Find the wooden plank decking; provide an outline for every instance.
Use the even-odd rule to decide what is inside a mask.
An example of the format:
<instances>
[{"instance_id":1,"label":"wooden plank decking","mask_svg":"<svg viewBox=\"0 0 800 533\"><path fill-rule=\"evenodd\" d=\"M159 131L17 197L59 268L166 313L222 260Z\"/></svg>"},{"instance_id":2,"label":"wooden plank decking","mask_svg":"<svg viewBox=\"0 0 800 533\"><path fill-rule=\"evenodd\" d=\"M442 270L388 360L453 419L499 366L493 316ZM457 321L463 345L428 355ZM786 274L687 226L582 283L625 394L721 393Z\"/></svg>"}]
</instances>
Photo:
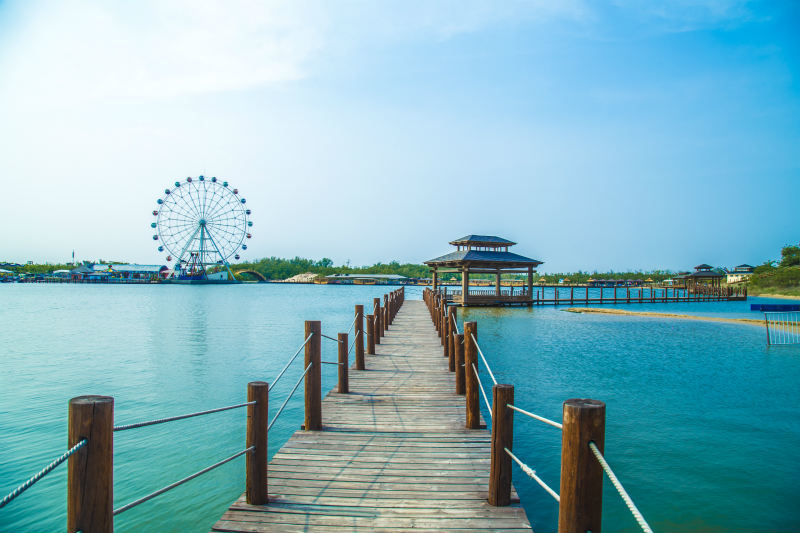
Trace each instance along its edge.
<instances>
[{"instance_id":1,"label":"wooden plank decking","mask_svg":"<svg viewBox=\"0 0 800 533\"><path fill-rule=\"evenodd\" d=\"M247 505L242 495L212 528L213 532L384 531L533 531L514 491L512 507L492 507L486 502L489 476L490 436L488 430L466 430L464 397L455 394L454 379L423 301L406 301L373 355L365 355L367 371L350 371L350 394L327 393L322 405L323 431L297 431L269 462L269 505Z\"/></svg>"}]
</instances>

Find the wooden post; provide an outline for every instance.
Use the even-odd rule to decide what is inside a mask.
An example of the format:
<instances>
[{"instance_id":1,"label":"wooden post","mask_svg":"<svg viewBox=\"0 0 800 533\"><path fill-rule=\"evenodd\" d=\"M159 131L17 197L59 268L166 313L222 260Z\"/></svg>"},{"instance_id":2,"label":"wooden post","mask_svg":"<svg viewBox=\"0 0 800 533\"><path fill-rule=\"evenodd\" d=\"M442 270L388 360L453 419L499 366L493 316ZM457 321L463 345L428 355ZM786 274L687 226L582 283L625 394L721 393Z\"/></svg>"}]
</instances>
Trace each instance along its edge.
<instances>
[{"instance_id":1,"label":"wooden post","mask_svg":"<svg viewBox=\"0 0 800 533\"><path fill-rule=\"evenodd\" d=\"M532 292L533 282L532 278L533 272L533 267L529 266L527 270L527 283L528 299L531 300L531 306L532 304L532 297L533 299ZM538 290L537 292L537 299L538 297Z\"/></svg>"},{"instance_id":2,"label":"wooden post","mask_svg":"<svg viewBox=\"0 0 800 533\"><path fill-rule=\"evenodd\" d=\"M477 369L477 351L473 337L477 340L477 322L464 322L464 350L465 368L464 366L465 378L466 412L466 428L471 429L479 429L480 425L480 418L478 390L479 384L473 366Z\"/></svg>"},{"instance_id":3,"label":"wooden post","mask_svg":"<svg viewBox=\"0 0 800 533\"><path fill-rule=\"evenodd\" d=\"M375 329L374 324L374 316L370 313L367 317L367 353L371 355L375 355L375 344L374 340L375 336L374 333Z\"/></svg>"},{"instance_id":4,"label":"wooden post","mask_svg":"<svg viewBox=\"0 0 800 533\"><path fill-rule=\"evenodd\" d=\"M455 367L455 384L456 394L463 395L465 394L464 346L464 333L454 334Z\"/></svg>"},{"instance_id":5,"label":"wooden post","mask_svg":"<svg viewBox=\"0 0 800 533\"><path fill-rule=\"evenodd\" d=\"M589 530L595 533L601 533L603 470L589 447L589 442L593 441L602 454L604 447L605 413L605 403L588 399L570 399L563 403L562 453L559 515L558 533L584 533Z\"/></svg>"},{"instance_id":6,"label":"wooden post","mask_svg":"<svg viewBox=\"0 0 800 533\"><path fill-rule=\"evenodd\" d=\"M443 329L445 334L442 339L443 343L443 356L449 360L449 355L450 341L452 334L453 329L452 326L452 313L449 309L443 318L444 322L444 327Z\"/></svg>"},{"instance_id":7,"label":"wooden post","mask_svg":"<svg viewBox=\"0 0 800 533\"><path fill-rule=\"evenodd\" d=\"M268 383L261 381L247 383L247 401L256 403L247 407L246 448L255 447L251 453L246 454L246 502L251 505L263 505L268 503L268 464L267 460L268 440Z\"/></svg>"},{"instance_id":8,"label":"wooden post","mask_svg":"<svg viewBox=\"0 0 800 533\"><path fill-rule=\"evenodd\" d=\"M493 386L491 444L490 476L489 483L489 494L488 501L491 506L506 506L510 504L511 498L512 464L512 458L506 453L505 448L513 450L513 410L506 406L514 403L514 386L506 384L498 384Z\"/></svg>"},{"instance_id":9,"label":"wooden post","mask_svg":"<svg viewBox=\"0 0 800 533\"><path fill-rule=\"evenodd\" d=\"M305 431L322 430L321 405L321 321L305 321L305 337L313 335L305 347L305 358L304 368L311 366L305 376L305 422L304 427Z\"/></svg>"},{"instance_id":10,"label":"wooden post","mask_svg":"<svg viewBox=\"0 0 800 533\"><path fill-rule=\"evenodd\" d=\"M67 510L67 531L71 533L81 530L85 533L113 533L114 528L113 511L113 446L114 398L106 396L81 396L69 400L68 417L68 450L84 439L88 440L87 444L71 456L68 461Z\"/></svg>"},{"instance_id":11,"label":"wooden post","mask_svg":"<svg viewBox=\"0 0 800 533\"><path fill-rule=\"evenodd\" d=\"M589 286L587 285L585 293L585 298L587 305L589 302Z\"/></svg>"},{"instance_id":12,"label":"wooden post","mask_svg":"<svg viewBox=\"0 0 800 533\"><path fill-rule=\"evenodd\" d=\"M447 315L447 308L446 303L443 302L440 315L440 332L441 330L440 341L442 346L446 348L446 341L448 332ZM446 352L442 354L446 357Z\"/></svg>"},{"instance_id":13,"label":"wooden post","mask_svg":"<svg viewBox=\"0 0 800 533\"><path fill-rule=\"evenodd\" d=\"M499 268L496 273L495 288L495 293L496 297L500 297L501 295L501 276Z\"/></svg>"},{"instance_id":14,"label":"wooden post","mask_svg":"<svg viewBox=\"0 0 800 533\"><path fill-rule=\"evenodd\" d=\"M383 305L382 328L382 335L386 336L385 333L388 329L389 316L388 315L388 295L384 294L383 297Z\"/></svg>"},{"instance_id":15,"label":"wooden post","mask_svg":"<svg viewBox=\"0 0 800 533\"><path fill-rule=\"evenodd\" d=\"M347 333L338 333L338 392L344 394L349 393L348 366L348 359L349 337Z\"/></svg>"},{"instance_id":16,"label":"wooden post","mask_svg":"<svg viewBox=\"0 0 800 533\"><path fill-rule=\"evenodd\" d=\"M381 319L380 298L374 298L374 340L375 344L380 344L380 340L382 333Z\"/></svg>"},{"instance_id":17,"label":"wooden post","mask_svg":"<svg viewBox=\"0 0 800 533\"><path fill-rule=\"evenodd\" d=\"M573 305L574 303L574 286L570 288L570 305Z\"/></svg>"},{"instance_id":18,"label":"wooden post","mask_svg":"<svg viewBox=\"0 0 800 533\"><path fill-rule=\"evenodd\" d=\"M364 316L363 311L363 305L355 305L355 323L354 334L356 335L355 342L355 370L365 370L364 351L364 327L363 320Z\"/></svg>"},{"instance_id":19,"label":"wooden post","mask_svg":"<svg viewBox=\"0 0 800 533\"><path fill-rule=\"evenodd\" d=\"M448 359L448 367L451 372L455 371L454 335L455 333L455 319L456 321L455 307L450 307L448 311L448 334L446 352Z\"/></svg>"}]
</instances>

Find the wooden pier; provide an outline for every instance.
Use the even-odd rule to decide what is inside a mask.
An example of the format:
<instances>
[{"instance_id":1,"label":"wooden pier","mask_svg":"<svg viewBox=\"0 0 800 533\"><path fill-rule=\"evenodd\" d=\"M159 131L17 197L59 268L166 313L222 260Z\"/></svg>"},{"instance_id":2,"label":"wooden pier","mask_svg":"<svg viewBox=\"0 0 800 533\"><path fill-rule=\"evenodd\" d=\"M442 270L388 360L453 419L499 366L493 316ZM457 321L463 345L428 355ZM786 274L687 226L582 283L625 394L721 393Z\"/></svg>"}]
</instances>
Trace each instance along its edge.
<instances>
[{"instance_id":1,"label":"wooden pier","mask_svg":"<svg viewBox=\"0 0 800 533\"><path fill-rule=\"evenodd\" d=\"M513 489L511 506L498 507L488 504L491 436L486 429L466 429L464 396L456 394L454 375L448 368L448 359L442 356L442 346L423 301L406 301L375 348L375 355L367 355L364 372L349 372L349 393L329 392L322 402L322 431L297 431L268 463L269 502L264 505L248 505L243 494L211 529L215 532L376 531L533 531Z\"/></svg>"},{"instance_id":2,"label":"wooden pier","mask_svg":"<svg viewBox=\"0 0 800 533\"><path fill-rule=\"evenodd\" d=\"M528 306L551 305L588 305L601 304L605 305L647 303L674 303L728 301L745 301L747 297L747 288L694 286L690 287L638 287L592 288L587 286L539 286L531 288L483 288L469 287L465 304L462 290L453 290L444 285L436 291L450 304L465 306Z\"/></svg>"}]
</instances>

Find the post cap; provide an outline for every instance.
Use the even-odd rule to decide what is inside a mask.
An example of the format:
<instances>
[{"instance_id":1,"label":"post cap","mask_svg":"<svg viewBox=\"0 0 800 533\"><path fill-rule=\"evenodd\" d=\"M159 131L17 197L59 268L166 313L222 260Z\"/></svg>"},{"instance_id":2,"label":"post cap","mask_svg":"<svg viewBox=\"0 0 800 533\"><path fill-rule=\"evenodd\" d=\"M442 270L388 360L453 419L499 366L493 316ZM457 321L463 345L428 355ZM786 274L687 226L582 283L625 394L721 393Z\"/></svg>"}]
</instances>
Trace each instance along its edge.
<instances>
[{"instance_id":1,"label":"post cap","mask_svg":"<svg viewBox=\"0 0 800 533\"><path fill-rule=\"evenodd\" d=\"M100 403L107 403L114 404L114 398L110 396L94 395L85 395L70 399L69 402L70 405L82 405Z\"/></svg>"}]
</instances>

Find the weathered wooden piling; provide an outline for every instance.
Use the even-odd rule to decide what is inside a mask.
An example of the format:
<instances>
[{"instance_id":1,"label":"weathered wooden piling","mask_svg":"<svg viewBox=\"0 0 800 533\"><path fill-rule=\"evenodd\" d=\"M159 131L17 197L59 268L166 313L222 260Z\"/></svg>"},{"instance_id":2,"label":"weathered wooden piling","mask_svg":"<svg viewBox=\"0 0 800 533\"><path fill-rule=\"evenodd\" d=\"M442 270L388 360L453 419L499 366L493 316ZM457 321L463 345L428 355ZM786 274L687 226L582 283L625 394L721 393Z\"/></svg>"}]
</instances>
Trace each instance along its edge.
<instances>
[{"instance_id":1,"label":"weathered wooden piling","mask_svg":"<svg viewBox=\"0 0 800 533\"><path fill-rule=\"evenodd\" d=\"M363 305L355 305L355 322L354 333L356 337L355 340L355 370L365 370L364 349L364 320Z\"/></svg>"},{"instance_id":2,"label":"weathered wooden piling","mask_svg":"<svg viewBox=\"0 0 800 533\"><path fill-rule=\"evenodd\" d=\"M348 364L348 357L349 337L347 333L338 333L338 386L337 391L340 393L349 393Z\"/></svg>"},{"instance_id":3,"label":"weathered wooden piling","mask_svg":"<svg viewBox=\"0 0 800 533\"><path fill-rule=\"evenodd\" d=\"M67 532L83 531L85 533L112 533L114 529L113 510L113 448L114 398L106 396L81 396L69 400L68 425L68 448L72 448L85 438L88 442L68 459L67 504Z\"/></svg>"},{"instance_id":4,"label":"weathered wooden piling","mask_svg":"<svg viewBox=\"0 0 800 533\"><path fill-rule=\"evenodd\" d=\"M604 447L605 419L605 403L588 399L571 399L564 402L563 407L560 499L558 529L559 533L584 533L589 530L595 533L601 533L603 469L588 446L593 441L602 454Z\"/></svg>"},{"instance_id":5,"label":"weathered wooden piling","mask_svg":"<svg viewBox=\"0 0 800 533\"><path fill-rule=\"evenodd\" d=\"M464 333L465 385L466 421L466 428L471 429L476 429L480 428L480 419L478 381L475 371L477 367L477 348L474 341L477 340L477 322L464 322Z\"/></svg>"},{"instance_id":6,"label":"weathered wooden piling","mask_svg":"<svg viewBox=\"0 0 800 533\"><path fill-rule=\"evenodd\" d=\"M305 422L304 427L306 431L318 430L322 429L321 403L321 321L305 321L305 337L313 336L305 346L305 368L311 365L305 376Z\"/></svg>"},{"instance_id":7,"label":"weathered wooden piling","mask_svg":"<svg viewBox=\"0 0 800 533\"><path fill-rule=\"evenodd\" d=\"M375 353L375 336L374 315L370 314L367 317L367 354L374 355Z\"/></svg>"},{"instance_id":8,"label":"weathered wooden piling","mask_svg":"<svg viewBox=\"0 0 800 533\"><path fill-rule=\"evenodd\" d=\"M247 406L246 448L254 447L252 451L246 455L246 503L253 505L262 505L268 503L268 464L267 460L268 448L268 395L269 387L267 383L262 381L248 382L247 393L247 401L256 403Z\"/></svg>"},{"instance_id":9,"label":"weathered wooden piling","mask_svg":"<svg viewBox=\"0 0 800 533\"><path fill-rule=\"evenodd\" d=\"M514 386L507 384L498 384L493 386L492 393L492 418L489 493L488 501L490 505L499 506L505 506L511 503L512 459L504 449L513 450L513 410L506 406L514 403Z\"/></svg>"}]
</instances>

